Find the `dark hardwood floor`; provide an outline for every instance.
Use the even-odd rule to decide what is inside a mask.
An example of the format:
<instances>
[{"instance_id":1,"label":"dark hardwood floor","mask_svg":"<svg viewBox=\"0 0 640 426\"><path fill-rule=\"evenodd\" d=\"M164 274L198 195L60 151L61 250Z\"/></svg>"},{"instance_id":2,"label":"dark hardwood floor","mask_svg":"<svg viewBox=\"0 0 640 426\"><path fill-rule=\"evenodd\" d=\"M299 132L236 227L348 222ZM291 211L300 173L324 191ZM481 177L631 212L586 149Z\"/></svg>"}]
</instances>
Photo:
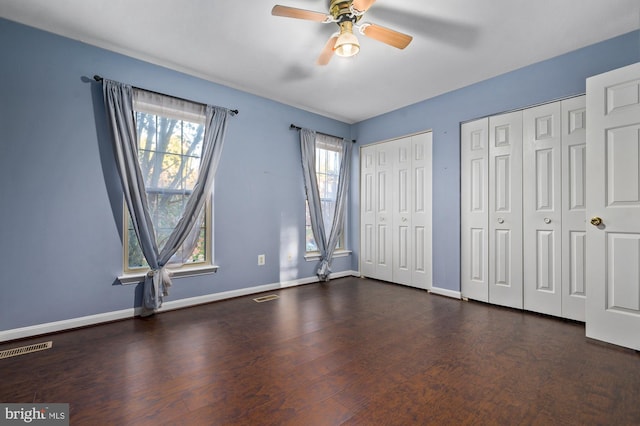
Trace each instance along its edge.
<instances>
[{"instance_id":1,"label":"dark hardwood floor","mask_svg":"<svg viewBox=\"0 0 640 426\"><path fill-rule=\"evenodd\" d=\"M143 425L147 424L222 425L408 425L441 424L640 425L640 357L636 352L586 339L583 324L472 302L465 302L429 294L420 290L359 278L342 278L323 285L314 284L277 291L279 299L258 304L250 296L157 315L149 318L128 320L0 345L0 350L53 339L53 349L0 360L0 402L70 402L71 425Z\"/></svg>"}]
</instances>

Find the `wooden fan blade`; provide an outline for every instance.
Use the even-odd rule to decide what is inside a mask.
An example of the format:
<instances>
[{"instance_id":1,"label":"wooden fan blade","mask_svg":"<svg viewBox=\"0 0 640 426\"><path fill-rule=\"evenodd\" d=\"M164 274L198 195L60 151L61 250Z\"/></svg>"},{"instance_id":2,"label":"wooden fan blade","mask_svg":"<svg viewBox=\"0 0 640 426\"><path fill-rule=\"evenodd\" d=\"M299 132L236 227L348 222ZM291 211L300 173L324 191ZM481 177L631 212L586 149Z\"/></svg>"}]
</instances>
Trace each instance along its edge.
<instances>
[{"instance_id":1,"label":"wooden fan blade","mask_svg":"<svg viewBox=\"0 0 640 426\"><path fill-rule=\"evenodd\" d=\"M363 26L362 33L366 36L403 50L412 40L412 36L405 34L374 24L367 24L369 25Z\"/></svg>"},{"instance_id":2,"label":"wooden fan blade","mask_svg":"<svg viewBox=\"0 0 640 426\"><path fill-rule=\"evenodd\" d=\"M313 21L320 22L325 22L328 16L330 16L325 13L317 12L301 9L295 8L279 5L275 5L272 10L272 15Z\"/></svg>"},{"instance_id":3,"label":"wooden fan blade","mask_svg":"<svg viewBox=\"0 0 640 426\"><path fill-rule=\"evenodd\" d=\"M352 5L354 9L358 11L363 12L369 9L375 1L376 0L353 0L353 1Z\"/></svg>"},{"instance_id":4,"label":"wooden fan blade","mask_svg":"<svg viewBox=\"0 0 640 426\"><path fill-rule=\"evenodd\" d=\"M316 62L319 65L327 65L333 56L334 52L334 47L338 37L339 36L335 35L328 40L323 49Z\"/></svg>"}]
</instances>

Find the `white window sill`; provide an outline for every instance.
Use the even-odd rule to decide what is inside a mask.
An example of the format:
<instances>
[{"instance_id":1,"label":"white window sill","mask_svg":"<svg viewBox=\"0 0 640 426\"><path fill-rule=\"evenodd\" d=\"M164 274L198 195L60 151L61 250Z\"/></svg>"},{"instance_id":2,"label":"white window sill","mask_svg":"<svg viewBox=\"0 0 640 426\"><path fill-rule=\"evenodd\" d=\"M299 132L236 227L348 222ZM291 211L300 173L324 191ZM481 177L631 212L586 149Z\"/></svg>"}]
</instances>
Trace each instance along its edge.
<instances>
[{"instance_id":1,"label":"white window sill","mask_svg":"<svg viewBox=\"0 0 640 426\"><path fill-rule=\"evenodd\" d=\"M173 270L169 267L170 273L172 278L188 277L209 274L217 272L219 267L216 265L208 265L204 266L187 267ZM122 285L136 284L142 282L146 274L146 271L141 271L139 272L124 274L118 277L118 279Z\"/></svg>"},{"instance_id":2,"label":"white window sill","mask_svg":"<svg viewBox=\"0 0 640 426\"><path fill-rule=\"evenodd\" d=\"M318 252L310 252L304 255L304 257L306 261L315 261L320 260L320 253ZM333 255L334 259L335 258L350 256L352 252L351 250L336 250Z\"/></svg>"}]
</instances>

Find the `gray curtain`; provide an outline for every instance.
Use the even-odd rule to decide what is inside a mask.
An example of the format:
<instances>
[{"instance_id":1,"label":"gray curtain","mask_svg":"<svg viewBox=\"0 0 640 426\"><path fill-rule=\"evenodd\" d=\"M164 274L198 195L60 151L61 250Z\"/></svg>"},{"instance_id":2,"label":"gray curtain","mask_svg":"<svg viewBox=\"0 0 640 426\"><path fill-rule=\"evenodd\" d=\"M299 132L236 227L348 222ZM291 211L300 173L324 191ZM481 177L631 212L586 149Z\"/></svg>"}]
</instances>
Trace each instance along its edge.
<instances>
[{"instance_id":1,"label":"gray curtain","mask_svg":"<svg viewBox=\"0 0 640 426\"><path fill-rule=\"evenodd\" d=\"M334 252L344 228L344 222L347 203L347 196L349 184L351 163L352 143L342 138L340 145L341 149L340 153L341 158L335 208L330 232L327 238L323 218L322 205L318 185L316 171L316 132L308 129L300 128L301 155L306 194L309 206L311 225L315 241L320 253L320 263L317 270L317 275L321 281L329 281L330 267Z\"/></svg>"},{"instance_id":2,"label":"gray curtain","mask_svg":"<svg viewBox=\"0 0 640 426\"><path fill-rule=\"evenodd\" d=\"M213 180L223 147L229 110L224 108L207 105L205 129L199 175L181 218L161 250L158 249L153 224L149 214L145 187L138 159L138 143L133 108L133 87L121 83L103 79L103 90L109 124L112 130L117 163L125 197L135 231L145 258L150 266L150 270L145 277L143 295L143 315L151 314L162 305L163 297L168 295L168 289L171 285L170 275L165 266L183 243L196 223L199 214L211 191Z\"/></svg>"}]
</instances>

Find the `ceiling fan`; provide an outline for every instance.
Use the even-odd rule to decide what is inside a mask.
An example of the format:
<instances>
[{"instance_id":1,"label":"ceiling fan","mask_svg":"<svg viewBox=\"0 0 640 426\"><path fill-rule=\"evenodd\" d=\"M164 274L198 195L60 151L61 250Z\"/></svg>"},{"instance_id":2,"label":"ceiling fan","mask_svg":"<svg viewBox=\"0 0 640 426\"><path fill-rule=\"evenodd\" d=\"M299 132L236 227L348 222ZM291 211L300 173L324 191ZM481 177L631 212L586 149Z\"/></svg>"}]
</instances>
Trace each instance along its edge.
<instances>
[{"instance_id":1,"label":"ceiling fan","mask_svg":"<svg viewBox=\"0 0 640 426\"><path fill-rule=\"evenodd\" d=\"M313 21L324 23L336 23L340 29L329 38L317 61L317 65L327 65L334 54L343 57L350 57L355 55L361 50L357 38L353 33L354 27L361 34L400 49L404 49L412 40L411 36L374 24L360 21L364 14L373 4L376 0L330 0L329 14L279 5L273 6L272 15Z\"/></svg>"}]
</instances>

